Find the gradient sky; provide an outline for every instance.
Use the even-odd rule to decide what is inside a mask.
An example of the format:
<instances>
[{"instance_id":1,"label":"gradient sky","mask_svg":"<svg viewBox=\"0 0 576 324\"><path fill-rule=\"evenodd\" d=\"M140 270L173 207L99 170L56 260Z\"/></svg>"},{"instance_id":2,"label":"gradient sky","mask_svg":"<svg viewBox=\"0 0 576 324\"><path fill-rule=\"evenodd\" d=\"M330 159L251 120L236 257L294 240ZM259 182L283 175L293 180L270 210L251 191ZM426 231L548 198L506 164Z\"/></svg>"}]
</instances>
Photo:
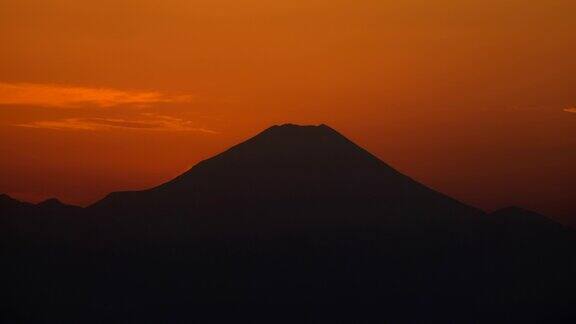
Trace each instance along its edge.
<instances>
[{"instance_id":1,"label":"gradient sky","mask_svg":"<svg viewBox=\"0 0 576 324\"><path fill-rule=\"evenodd\" d=\"M174 177L202 159L207 158L275 123L329 124L404 173L440 191L487 210L515 204L576 224L576 1L572 0L402 0L301 0L281 1L243 0L0 0L0 191L33 202L54 196L70 203L88 205L111 191L147 188Z\"/></svg>"}]
</instances>

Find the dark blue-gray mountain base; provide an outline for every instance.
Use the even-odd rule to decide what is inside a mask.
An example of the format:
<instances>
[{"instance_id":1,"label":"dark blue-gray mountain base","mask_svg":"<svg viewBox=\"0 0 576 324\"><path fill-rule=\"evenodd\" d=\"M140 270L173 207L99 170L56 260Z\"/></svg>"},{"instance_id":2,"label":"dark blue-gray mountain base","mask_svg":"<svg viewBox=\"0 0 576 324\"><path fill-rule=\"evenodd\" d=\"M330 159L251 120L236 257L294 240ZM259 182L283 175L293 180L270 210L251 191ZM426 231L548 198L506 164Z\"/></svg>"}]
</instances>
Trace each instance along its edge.
<instances>
[{"instance_id":1,"label":"dark blue-gray mountain base","mask_svg":"<svg viewBox=\"0 0 576 324\"><path fill-rule=\"evenodd\" d=\"M3 293L9 302L2 306L2 319L7 322L88 323L331 323L568 321L576 319L573 295L576 287L576 232L533 212L511 207L488 215L420 184L403 175L324 124L319 126L284 125L271 127L251 139L197 165L174 180L149 190L113 193L88 208L71 207L53 199L37 205L19 202L3 194L0 199L3 269Z\"/></svg>"}]
</instances>

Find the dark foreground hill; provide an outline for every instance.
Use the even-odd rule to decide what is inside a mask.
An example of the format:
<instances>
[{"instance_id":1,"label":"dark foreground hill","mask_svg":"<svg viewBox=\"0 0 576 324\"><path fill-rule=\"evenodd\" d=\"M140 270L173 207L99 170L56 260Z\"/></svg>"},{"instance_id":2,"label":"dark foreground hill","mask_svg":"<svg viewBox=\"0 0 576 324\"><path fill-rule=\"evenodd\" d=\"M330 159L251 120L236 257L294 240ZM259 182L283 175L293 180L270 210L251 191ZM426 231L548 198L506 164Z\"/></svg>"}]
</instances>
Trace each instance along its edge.
<instances>
[{"instance_id":1,"label":"dark foreground hill","mask_svg":"<svg viewBox=\"0 0 576 324\"><path fill-rule=\"evenodd\" d=\"M573 294L576 283L575 232L540 215L517 208L508 208L489 215L430 189L400 173L327 126L273 126L253 138L199 164L173 180L149 190L113 193L85 210L50 200L38 205L21 203L2 195L0 201L7 301L3 317L14 322L39 322L220 323L224 322L309 323L462 322L493 322L570 320L576 318Z\"/></svg>"}]
</instances>

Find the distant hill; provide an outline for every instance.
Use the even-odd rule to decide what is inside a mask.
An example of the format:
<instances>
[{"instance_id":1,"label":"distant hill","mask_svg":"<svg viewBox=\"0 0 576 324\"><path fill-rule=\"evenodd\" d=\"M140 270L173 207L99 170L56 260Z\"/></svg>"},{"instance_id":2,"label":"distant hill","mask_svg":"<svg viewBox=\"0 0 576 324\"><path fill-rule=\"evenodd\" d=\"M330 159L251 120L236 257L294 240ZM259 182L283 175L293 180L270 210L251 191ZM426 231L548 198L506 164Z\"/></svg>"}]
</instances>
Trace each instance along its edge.
<instances>
[{"instance_id":1,"label":"distant hill","mask_svg":"<svg viewBox=\"0 0 576 324\"><path fill-rule=\"evenodd\" d=\"M66 209L81 208L79 207L62 203L61 201L56 198L51 198L46 200L45 200L35 205L39 207L39 208L46 209Z\"/></svg>"},{"instance_id":2,"label":"distant hill","mask_svg":"<svg viewBox=\"0 0 576 324\"><path fill-rule=\"evenodd\" d=\"M488 214L433 190L399 172L326 125L302 126L288 124L272 127L214 157L203 161L169 182L147 190L112 193L88 208L71 207L53 199L35 205L18 202L5 195L0 196L0 219L3 225L8 300L12 301L5 314L7 321L26 322L218 323L223 322L306 323L465 322L555 321L576 319L573 292L576 287L576 232L533 212L513 207Z\"/></svg>"},{"instance_id":3,"label":"distant hill","mask_svg":"<svg viewBox=\"0 0 576 324\"><path fill-rule=\"evenodd\" d=\"M0 194L0 209L4 211L10 209L24 207L31 206L32 204L27 203L19 201L5 194Z\"/></svg>"}]
</instances>

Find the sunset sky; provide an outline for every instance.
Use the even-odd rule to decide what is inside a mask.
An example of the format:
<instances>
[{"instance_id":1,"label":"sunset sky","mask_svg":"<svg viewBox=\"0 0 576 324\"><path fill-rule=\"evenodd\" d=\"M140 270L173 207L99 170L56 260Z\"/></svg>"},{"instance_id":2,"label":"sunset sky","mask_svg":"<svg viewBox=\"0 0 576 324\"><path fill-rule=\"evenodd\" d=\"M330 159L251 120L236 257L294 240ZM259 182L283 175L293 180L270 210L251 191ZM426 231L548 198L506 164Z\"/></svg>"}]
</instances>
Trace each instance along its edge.
<instances>
[{"instance_id":1,"label":"sunset sky","mask_svg":"<svg viewBox=\"0 0 576 324\"><path fill-rule=\"evenodd\" d=\"M576 1L572 0L347 0L161 0L0 0L0 190L17 198L34 202L55 196L69 203L88 205L112 191L148 188L174 177L202 159L207 158L275 123L329 124L405 174L456 198L487 210L516 204L576 225Z\"/></svg>"}]
</instances>

